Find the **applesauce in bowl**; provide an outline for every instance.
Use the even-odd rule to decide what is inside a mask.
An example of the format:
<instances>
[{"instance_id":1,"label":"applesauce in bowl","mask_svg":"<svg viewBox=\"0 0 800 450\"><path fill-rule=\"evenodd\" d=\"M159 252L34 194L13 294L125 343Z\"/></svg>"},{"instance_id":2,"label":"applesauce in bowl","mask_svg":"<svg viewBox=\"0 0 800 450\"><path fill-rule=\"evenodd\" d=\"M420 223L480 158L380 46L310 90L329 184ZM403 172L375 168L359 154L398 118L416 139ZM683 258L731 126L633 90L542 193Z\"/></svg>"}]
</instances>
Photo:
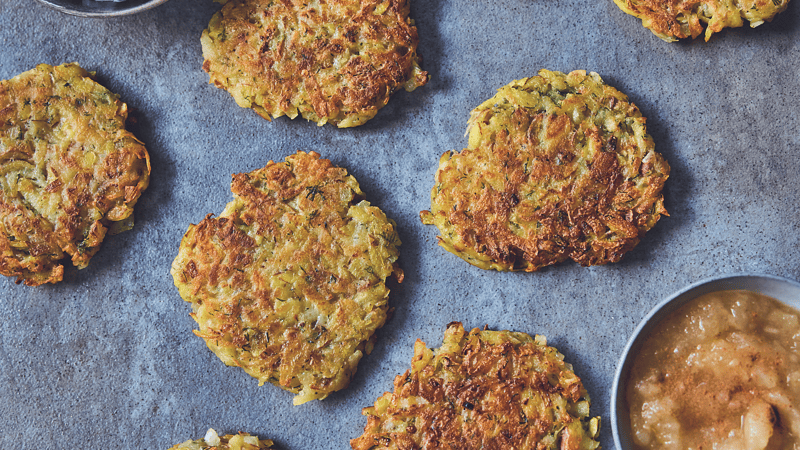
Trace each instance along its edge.
<instances>
[{"instance_id":1,"label":"applesauce in bowl","mask_svg":"<svg viewBox=\"0 0 800 450\"><path fill-rule=\"evenodd\" d=\"M660 304L639 327L629 343L614 382L612 398L612 427L616 443L620 449L674 449L678 450L743 449L800 449L800 310L800 284L773 277L738 276L712 280L695 285Z\"/></svg>"}]
</instances>

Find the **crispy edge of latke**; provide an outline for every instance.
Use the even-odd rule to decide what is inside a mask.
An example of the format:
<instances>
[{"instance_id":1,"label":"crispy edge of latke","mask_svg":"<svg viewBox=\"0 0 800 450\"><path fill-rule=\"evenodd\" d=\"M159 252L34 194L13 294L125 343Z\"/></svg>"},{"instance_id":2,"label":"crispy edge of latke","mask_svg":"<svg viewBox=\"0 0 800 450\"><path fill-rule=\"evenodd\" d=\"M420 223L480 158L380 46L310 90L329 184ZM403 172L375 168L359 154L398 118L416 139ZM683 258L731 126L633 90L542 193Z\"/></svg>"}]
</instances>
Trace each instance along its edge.
<instances>
[{"instance_id":1,"label":"crispy edge of latke","mask_svg":"<svg viewBox=\"0 0 800 450\"><path fill-rule=\"evenodd\" d=\"M184 271L185 259L180 254L173 262L172 275L184 301L191 302L193 311L190 315L197 323L199 329L193 330L194 334L203 339L207 347L227 366L238 367L257 380L260 387L267 382L294 394L293 405L300 405L312 400L322 400L328 397L331 393L345 389L353 376L362 357L370 353L377 338L377 331L386 323L390 310L388 300L389 288L385 287L384 302L376 304L369 314L375 327L371 334L359 342L350 354L340 359L342 364L336 367L331 377L321 372L311 371L302 371L298 373L281 373L279 369L266 370L260 365L247 364L246 360L258 357L250 352L243 353L242 349L234 343L241 335L230 336L223 334L225 329L236 329L235 323L224 324L212 330L202 325L198 309L199 303L186 298L184 292L192 292L192 285L184 282L178 283L178 274ZM192 225L184 236L181 246L186 242L196 242L195 233L207 233L209 228L224 227L234 229L234 219L226 215L215 218L210 214L197 225ZM239 246L237 234L242 238L247 238L245 234L237 230L230 232L221 232L232 239L226 247L231 252ZM401 270L394 262L391 276L401 281L403 275ZM310 377L311 381L324 382L324 385L308 383ZM286 341L282 347L290 343ZM188 261L193 264L194 259Z\"/></svg>"},{"instance_id":2,"label":"crispy edge of latke","mask_svg":"<svg viewBox=\"0 0 800 450\"><path fill-rule=\"evenodd\" d=\"M724 12L709 10L703 8L712 1L699 2L694 4L694 9L690 11L680 11L676 13L671 13L663 9L664 1L642 0L614 0L618 7L624 12L641 20L643 26L665 42L673 42L690 37L695 40L702 33L706 42L710 40L712 35L721 31L726 28L738 28L744 25L743 19L747 19L751 28L755 28L766 22L771 22L776 15L784 11L788 6L788 0L780 0L777 5L774 0L755 0L750 8L745 5L740 6L732 2L728 4L727 8L721 7ZM761 1L764 8L757 8L758 1ZM765 9L770 12L766 14L758 14Z\"/></svg>"},{"instance_id":3,"label":"crispy edge of latke","mask_svg":"<svg viewBox=\"0 0 800 450\"><path fill-rule=\"evenodd\" d=\"M236 435L231 434L220 436L213 428L209 428L202 439L193 440L191 439L172 447L167 450L257 450L274 448L274 444L272 440L266 439L260 439L258 436L239 431Z\"/></svg>"},{"instance_id":4,"label":"crispy edge of latke","mask_svg":"<svg viewBox=\"0 0 800 450\"><path fill-rule=\"evenodd\" d=\"M397 263L401 243L396 231L396 223L377 207L366 201L357 180L344 168L333 165L329 159L321 159L319 153L298 151L281 162L270 161L265 167L246 174L233 175L232 188L234 197L217 219L211 213L197 225L190 225L181 242L179 253L173 262L171 271L182 298L193 305L192 316L201 328L193 332L204 340L209 348L225 365L239 367L259 381L259 386L267 382L296 394L292 402L297 405L316 399L325 399L329 394L347 387L362 357L370 353L377 338L376 331L383 326L390 311L388 302L389 288L385 285L388 279L393 277L401 283L404 275ZM315 196L324 200L324 190L310 189L306 185L318 186L336 179L341 188L351 190L351 198L331 212L347 217L346 224L374 222L379 229L388 227L392 238L381 238L389 257L384 262L389 265L380 271L381 275L373 274L377 281L369 288L383 300L373 302L364 319L370 326L359 336L345 336L341 343L357 344L350 353L342 354L336 361L341 363L330 370L331 376L320 370L281 374L278 369L265 371L262 366L245 364L241 349L202 327L201 320L197 315L199 305L197 295L202 285L193 286L186 278L185 270L195 271L191 278L196 280L198 268L187 249L202 241L211 242L211 238L198 240L196 232L217 235L216 228L221 224L229 230L222 233L230 242L221 246L231 251L247 246L252 248L256 243L251 236L236 227L241 218L239 212L247 209L248 198L263 196L249 181L251 177L257 178L274 171L261 181L272 179L274 183L283 184L290 178L304 181L286 188L286 196L279 190L271 189L282 202L297 198L314 201ZM329 172L335 175L309 181L296 172L299 167L303 168L302 172L319 176ZM249 261L251 256L234 254L230 257L238 261ZM361 286L357 291L363 294Z\"/></svg>"},{"instance_id":5,"label":"crispy edge of latke","mask_svg":"<svg viewBox=\"0 0 800 450\"><path fill-rule=\"evenodd\" d=\"M411 368L394 379L394 392L386 392L377 399L373 406L363 408L362 415L367 416L367 423L361 436L350 441L353 450L373 450L377 448L419 448L417 440L422 440L422 448L438 448L438 438L445 436L453 427L447 428L447 417L440 417L435 407L432 412L424 409L427 405L439 403L447 410L454 410L453 419L486 411L472 394L481 393L480 389L470 385L470 372L481 373L480 366L486 365L493 368L483 372L509 377L516 367L514 356L496 369L489 357L481 357L480 352L486 348L506 359L508 354L517 355L522 347L531 345L538 350L529 357L543 356L545 364L537 359L535 365L551 368L556 366L562 376L558 380L567 384L553 386L550 372L531 367L538 388L531 390L540 393L546 389L549 393L563 391L571 400L577 416L566 410L560 411L572 420L565 426L546 433L553 426L537 416L532 423L538 427L539 440L531 446L517 447L518 442L508 443L516 448L539 450L559 446L561 450L594 449L599 447L600 416L591 417L589 409L591 400L580 379L558 350L548 345L545 337L540 335L532 336L522 332L502 331L474 328L468 333L459 321L447 324L441 347L431 350L419 339L415 342ZM517 394L493 386L483 390L507 397L505 401L498 399L493 406L501 408L497 415L488 414L493 422L492 427L480 427L472 433L488 429L511 439L508 430L497 431L494 419L503 418ZM411 437L429 429L434 429L432 441L425 442L425 437L417 439ZM464 443L464 430L449 437L453 441ZM462 365L469 366L467 378L459 377L458 368ZM526 417L519 425L531 423L524 411L520 411L519 417ZM521 386L515 377L511 383L516 389ZM474 419L457 424L480 423ZM543 438L550 442L541 447ZM482 441L471 445L487 445Z\"/></svg>"},{"instance_id":6,"label":"crispy edge of latke","mask_svg":"<svg viewBox=\"0 0 800 450\"><path fill-rule=\"evenodd\" d=\"M393 94L402 87L408 92L425 85L429 77L428 72L422 70L420 66L422 59L418 52L419 40L414 20L410 18L410 2L406 0L391 0L376 4L384 13L395 12L397 19L392 33L408 39L409 46L402 46L406 51L401 54L397 52L378 52L372 56L390 60L394 54L393 64L380 65L383 69L375 71L378 60L363 61L362 57L354 57L329 77L337 80L330 85L339 87L348 95L325 95L316 76L308 76L308 69L301 69L305 82L293 85L290 97L276 100L266 96L264 90L248 95L241 91L243 83L232 82L228 72L214 70L213 66L220 65L222 51L216 43L220 31L224 32L223 17L228 10L250 5L245 0L216 0L225 6L213 16L201 37L204 58L203 69L210 74L210 83L229 92L239 106L251 109L268 121L285 115L292 119L300 115L307 120L315 122L320 126L330 123L342 128L359 126L370 120L386 105ZM346 79L347 69L357 74L368 71L369 67L378 77L369 77L362 80L353 79L341 84L340 79ZM397 58L410 61L407 71L396 62ZM271 91L286 91L284 82ZM280 58L272 63L285 63L288 59ZM313 54L303 53L304 62ZM247 39L243 31L240 39ZM403 42L388 41L399 45ZM351 87L356 84L360 85L358 89ZM361 67L348 68L354 64ZM354 54L359 55L358 48Z\"/></svg>"},{"instance_id":7,"label":"crispy edge of latke","mask_svg":"<svg viewBox=\"0 0 800 450\"><path fill-rule=\"evenodd\" d=\"M39 79L49 79L47 86L56 94L64 94L56 89L62 81L66 87L74 86L66 101L72 101L74 95L85 93L100 93L113 103L108 106L94 109L110 110L114 106L118 126L114 132L114 143L126 141L126 147L117 148L103 159L101 163L118 162L121 158L143 160L146 169L133 178L134 183L118 183L121 178L117 177L117 195L123 202L110 201L107 197L100 197L95 193L89 193L94 210L67 208L61 202L58 207L67 215L59 215L57 225L26 205L23 209L34 214L34 219L46 221L47 225L38 224L31 233L25 233L20 227L32 228L23 224L16 227L16 234L0 221L0 273L6 276L17 277L16 283L34 286L62 281L64 270L62 262L68 255L76 268L83 269L98 250L107 233L114 234L131 229L133 225L133 208L143 191L148 187L151 170L149 154L142 142L125 128L128 115L127 104L121 101L118 95L96 81L94 72L90 72L74 62L55 66L41 64L10 79L0 81L0 90L7 94L9 90L23 92L28 88L38 89ZM80 242L69 236L77 230L67 229L65 224L75 225L83 220L84 212L102 214L85 229ZM48 254L42 250L44 244L28 241L31 245L23 248L13 235L38 235L42 233L52 237L45 242L51 248ZM85 173L91 173L98 170L119 175L119 170L114 167L99 168L93 164ZM46 187L57 189L64 184L60 177ZM96 204L103 204L111 202L112 206L104 211L97 209ZM22 257L15 248L24 250L34 259ZM16 111L9 104L0 114ZM62 95L56 95L54 100L58 103L65 101ZM78 197L87 195L86 190L73 194ZM86 204L86 200L75 199L74 204ZM3 207L13 209L15 205L12 201ZM30 158L35 155L36 149L32 148ZM131 163L132 168L140 164ZM51 257L38 257L47 254ZM58 111L70 109L63 107ZM104 192L115 192L108 189Z\"/></svg>"},{"instance_id":8,"label":"crispy edge of latke","mask_svg":"<svg viewBox=\"0 0 800 450\"><path fill-rule=\"evenodd\" d=\"M547 266L558 264L570 259L584 266L601 265L618 261L638 244L645 233L651 229L662 215L669 216L663 204L663 186L669 176L670 167L662 155L655 151L655 143L646 131L645 119L635 105L629 101L624 93L604 83L599 74L576 70L568 74L542 69L537 76L515 80L500 88L495 96L483 102L471 112L466 133L469 137L468 147L460 152L448 151L441 156L435 182L431 192L431 209L419 213L423 224L436 226L441 233L437 238L439 245L473 265L486 270L533 272ZM557 245L541 246L548 243L539 236L520 238L518 243L505 245L499 239L510 231L505 228L488 228L493 223L484 223L482 215L473 212L469 227L460 226L450 221L464 208L454 209L465 201L446 197L453 202L452 208L437 208L442 176L447 169L458 170L449 163L486 147L486 137L482 133L482 122L491 120L505 109L512 111L529 109L531 99L525 97L526 88L531 89L543 98L553 101L545 92L574 89L579 96L587 97L592 90L598 89L613 100L614 109L627 105L624 117L638 121L638 129L632 129L638 148L644 145L641 165L656 169L655 183L649 184L643 193L637 197L637 224L628 223L621 218L607 220L620 232L624 232L624 239L607 242L597 239L566 239L564 235L572 229L551 232L543 236L558 239ZM522 201L515 195L490 204L509 211ZM563 107L571 94L567 93L556 108ZM480 251L472 245L473 239L476 246L481 240L485 249ZM506 174L506 184L518 185L522 182L510 180ZM495 148L493 138L488 145ZM467 204L474 206L472 201L466 200ZM453 185L450 190L458 191ZM494 131L487 134L494 137ZM597 151L602 156L605 151ZM485 189L477 194L486 193Z\"/></svg>"}]
</instances>

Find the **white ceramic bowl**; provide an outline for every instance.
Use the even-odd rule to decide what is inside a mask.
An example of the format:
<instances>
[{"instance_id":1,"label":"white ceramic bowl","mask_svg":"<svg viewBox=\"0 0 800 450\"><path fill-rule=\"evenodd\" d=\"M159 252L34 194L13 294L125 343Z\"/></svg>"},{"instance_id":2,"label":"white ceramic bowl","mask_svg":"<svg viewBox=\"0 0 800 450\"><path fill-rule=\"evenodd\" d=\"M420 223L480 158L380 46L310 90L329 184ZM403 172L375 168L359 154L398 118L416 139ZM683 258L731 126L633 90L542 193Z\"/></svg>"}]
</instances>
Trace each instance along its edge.
<instances>
[{"instance_id":1,"label":"white ceramic bowl","mask_svg":"<svg viewBox=\"0 0 800 450\"><path fill-rule=\"evenodd\" d=\"M126 0L122 2L87 0L38 0L41 2L62 12L83 17L115 17L138 13L149 9L164 3L168 0Z\"/></svg>"},{"instance_id":2,"label":"white ceramic bowl","mask_svg":"<svg viewBox=\"0 0 800 450\"><path fill-rule=\"evenodd\" d=\"M776 299L800 311L800 283L775 276L741 274L710 278L691 285L665 299L648 313L632 334L624 350L616 371L611 392L611 424L614 441L618 450L633 450L634 446L632 441L628 407L625 397L627 380L635 356L655 325L671 313L689 301L710 292L741 289L756 292Z\"/></svg>"}]
</instances>

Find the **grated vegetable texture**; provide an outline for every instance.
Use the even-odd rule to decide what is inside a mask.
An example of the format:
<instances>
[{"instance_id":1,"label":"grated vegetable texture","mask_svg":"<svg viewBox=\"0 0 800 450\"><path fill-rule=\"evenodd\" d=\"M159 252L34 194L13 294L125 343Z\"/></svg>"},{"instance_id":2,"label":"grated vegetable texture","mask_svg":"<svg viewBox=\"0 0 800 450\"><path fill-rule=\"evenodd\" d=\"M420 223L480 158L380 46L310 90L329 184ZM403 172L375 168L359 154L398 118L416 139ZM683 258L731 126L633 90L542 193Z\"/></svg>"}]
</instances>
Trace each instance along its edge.
<instances>
[{"instance_id":1,"label":"grated vegetable texture","mask_svg":"<svg viewBox=\"0 0 800 450\"><path fill-rule=\"evenodd\" d=\"M239 106L252 109L266 119L284 116L294 118L299 115L320 125L330 123L342 128L361 125L373 117L386 104L393 93L402 88L410 92L427 82L428 76L419 66L417 30L409 16L409 0L340 0L297 2L265 0L227 0L219 12L213 16L201 39L205 61L203 67L210 75L210 82L230 93Z\"/></svg>"},{"instance_id":2,"label":"grated vegetable texture","mask_svg":"<svg viewBox=\"0 0 800 450\"><path fill-rule=\"evenodd\" d=\"M598 265L619 261L667 211L664 207L662 189L669 175L669 165L655 149L654 140L646 133L645 118L623 93L603 83L599 75L582 71L565 73L543 70L537 76L514 81L472 111L468 129L468 147L460 152L446 152L440 159L431 198L431 210L420 212L423 223L436 225L440 232L439 245L468 262L483 269L536 271L544 267L571 259L585 266Z\"/></svg>"},{"instance_id":3,"label":"grated vegetable texture","mask_svg":"<svg viewBox=\"0 0 800 450\"><path fill-rule=\"evenodd\" d=\"M216 219L210 215L198 224L190 226L181 243L178 255L172 266L172 275L182 297L193 305L192 316L200 326L196 333L225 364L240 367L262 383L269 382L296 394L295 405L322 398L347 386L361 358L372 350L375 331L384 324L389 309L387 279L394 276L400 282L404 276L396 263L400 243L393 222L379 209L366 201L356 180L343 169L314 153L298 152L280 163L269 162L266 167L250 173L233 175L232 189L235 198Z\"/></svg>"},{"instance_id":4,"label":"grated vegetable texture","mask_svg":"<svg viewBox=\"0 0 800 450\"><path fill-rule=\"evenodd\" d=\"M702 34L707 42L713 34L727 28L742 27L745 19L754 28L772 19L787 8L789 0L692 0L613 0L623 11L642 20L642 25L664 41L671 42L690 37L695 38Z\"/></svg>"},{"instance_id":5,"label":"grated vegetable texture","mask_svg":"<svg viewBox=\"0 0 800 450\"><path fill-rule=\"evenodd\" d=\"M73 265L81 269L86 267L106 236L133 227L133 207L149 183L150 161L144 144L125 129L128 108L116 95L95 81L92 74L74 63L54 67L44 64L8 80L0 81L0 273L32 286L62 281L64 271L63 260L70 258Z\"/></svg>"},{"instance_id":6,"label":"grated vegetable texture","mask_svg":"<svg viewBox=\"0 0 800 450\"><path fill-rule=\"evenodd\" d=\"M543 336L532 337L524 333L474 329L467 333L460 322L448 324L441 348L433 350L417 339L410 369L394 379L394 391L378 398L374 405L363 410L367 423L363 435L350 441L354 450L400 449L444 449L591 450L599 448L598 437L601 418L589 416L590 398L580 379L556 349L548 346Z\"/></svg>"},{"instance_id":7,"label":"grated vegetable texture","mask_svg":"<svg viewBox=\"0 0 800 450\"><path fill-rule=\"evenodd\" d=\"M255 436L240 432L235 435L229 435L219 436L217 432L213 429L209 429L203 439L191 440L173 446L168 450L252 450L269 449L273 448L273 442L270 440L262 440Z\"/></svg>"}]
</instances>

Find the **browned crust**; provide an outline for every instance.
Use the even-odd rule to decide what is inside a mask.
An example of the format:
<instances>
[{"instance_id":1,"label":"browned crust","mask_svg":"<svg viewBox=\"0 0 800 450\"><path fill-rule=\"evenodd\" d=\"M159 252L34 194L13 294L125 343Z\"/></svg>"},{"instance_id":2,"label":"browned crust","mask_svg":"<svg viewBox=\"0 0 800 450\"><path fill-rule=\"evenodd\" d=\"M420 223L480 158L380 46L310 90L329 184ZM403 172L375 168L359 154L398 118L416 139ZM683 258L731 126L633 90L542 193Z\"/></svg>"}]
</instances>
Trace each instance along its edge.
<instances>
[{"instance_id":1,"label":"browned crust","mask_svg":"<svg viewBox=\"0 0 800 450\"><path fill-rule=\"evenodd\" d=\"M114 222L124 221L131 216L133 207L149 182L150 167L149 156L143 144L124 128L128 108L112 93L92 80L91 75L76 64L67 64L56 67L44 65L0 83L0 167L3 180L0 184L0 273L32 286L61 281L64 270L61 259L69 257L77 268L85 268Z\"/></svg>"},{"instance_id":2,"label":"browned crust","mask_svg":"<svg viewBox=\"0 0 800 450\"><path fill-rule=\"evenodd\" d=\"M345 0L300 2L264 0L229 0L214 18L203 36L204 60L203 69L210 73L212 84L230 91L240 106L251 107L265 118L299 114L320 124L328 122L344 126L361 125L387 103L391 94L403 87L410 91L427 83L427 73L420 70L416 49L419 41L416 28L408 17L409 5L408 0Z\"/></svg>"},{"instance_id":3,"label":"browned crust","mask_svg":"<svg viewBox=\"0 0 800 450\"><path fill-rule=\"evenodd\" d=\"M183 299L193 303L193 316L200 326L197 333L226 364L241 367L261 382L270 382L299 395L295 403L326 397L329 393L346 387L362 355L370 352L375 330L385 323L388 306L386 279L393 275L402 281L402 272L396 266L398 239L393 223L377 208L366 202L356 180L343 169L314 153L297 152L281 163L270 162L265 168L233 176L232 188L235 198L217 219L210 214L197 225L189 227L172 267L172 274Z\"/></svg>"},{"instance_id":4,"label":"browned crust","mask_svg":"<svg viewBox=\"0 0 800 450\"><path fill-rule=\"evenodd\" d=\"M614 0L623 11L642 19L644 26L663 39L669 41L691 37L695 38L704 33L706 42L714 32L716 33L727 27L741 27L745 18L754 27L765 21L769 21L788 6L788 0L744 0L735 2L728 0Z\"/></svg>"},{"instance_id":5,"label":"browned crust","mask_svg":"<svg viewBox=\"0 0 800 450\"><path fill-rule=\"evenodd\" d=\"M385 394L377 400L374 407L365 408L363 414L368 417L363 436L350 441L354 450L397 449L547 449L597 448L597 444L588 430L588 395L580 380L556 350L543 344L544 338L533 339L525 334L474 329L467 334L459 322L448 324L442 347L434 352L426 349L424 343L417 341L411 369L394 379L394 392ZM587 402L585 415L575 414L578 402Z\"/></svg>"},{"instance_id":6,"label":"browned crust","mask_svg":"<svg viewBox=\"0 0 800 450\"><path fill-rule=\"evenodd\" d=\"M469 147L460 153L448 152L442 156L431 196L432 209L422 213L423 222L437 225L441 231L440 244L469 262L485 269L535 271L545 266L571 259L585 266L617 262L633 248L666 210L663 205L662 189L669 174L669 164L654 150L652 139L647 135L641 113L622 93L602 83L598 75L577 71L568 75L543 70L539 76L513 82L473 111Z\"/></svg>"},{"instance_id":7,"label":"browned crust","mask_svg":"<svg viewBox=\"0 0 800 450\"><path fill-rule=\"evenodd\" d=\"M653 32L680 39L690 37L695 38L704 31L697 14L691 14L697 10L698 1L664 0L625 0L628 9L637 12L637 16L641 18L646 17L650 28ZM690 18L684 23L678 21L678 16Z\"/></svg>"}]
</instances>

